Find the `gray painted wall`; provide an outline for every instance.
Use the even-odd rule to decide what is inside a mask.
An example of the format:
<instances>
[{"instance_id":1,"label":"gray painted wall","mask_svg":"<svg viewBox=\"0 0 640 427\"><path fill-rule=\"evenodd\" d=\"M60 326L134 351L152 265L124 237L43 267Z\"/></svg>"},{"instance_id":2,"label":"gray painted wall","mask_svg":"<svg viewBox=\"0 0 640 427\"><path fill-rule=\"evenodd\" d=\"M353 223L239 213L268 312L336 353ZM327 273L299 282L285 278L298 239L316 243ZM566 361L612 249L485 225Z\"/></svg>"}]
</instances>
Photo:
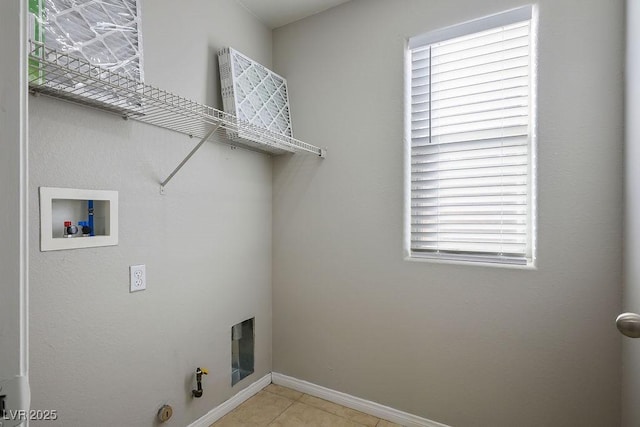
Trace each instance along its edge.
<instances>
[{"instance_id":1,"label":"gray painted wall","mask_svg":"<svg viewBox=\"0 0 640 427\"><path fill-rule=\"evenodd\" d=\"M182 135L44 97L30 98L31 217L31 356L33 408L58 410L59 421L45 425L76 426L152 426L158 408L167 402L175 408L172 421L164 425L184 427L271 370L271 284L272 164L269 156L208 142L167 187L167 195L159 195L159 184L198 142ZM220 107L216 50L229 44L268 66L271 62L271 32L233 0L193 0L177 2L167 0L143 2L145 71L147 83ZM50 186L119 190L120 245L113 247L40 253L37 187ZM231 388L231 325L256 316L256 372ZM130 295L128 266L146 263L148 290ZM210 375L204 379L205 396L197 401L190 397L194 369L199 366L210 368Z\"/></svg>"},{"instance_id":2,"label":"gray painted wall","mask_svg":"<svg viewBox=\"0 0 640 427\"><path fill-rule=\"evenodd\" d=\"M521 1L356 0L323 13L274 31L274 68L288 78L296 136L311 143L329 147L326 161L304 156L278 158L274 170L273 282L274 290L274 371L306 380L454 426L614 426L620 424L621 339L612 323L621 307L621 264L624 2L620 0L540 0L538 119L538 267L536 271L404 261L402 248L403 152L403 47L407 37L522 5Z\"/></svg>"},{"instance_id":3,"label":"gray painted wall","mask_svg":"<svg viewBox=\"0 0 640 427\"><path fill-rule=\"evenodd\" d=\"M628 0L626 4L627 58L626 68L625 155L625 194L624 289L623 311L640 313L640 169L637 164L640 160L640 123L638 119L640 112L640 24L640 3L634 0ZM637 403L640 398L640 341L623 337L622 366L623 373L622 392L622 426L633 427L640 425L640 408Z\"/></svg>"}]
</instances>

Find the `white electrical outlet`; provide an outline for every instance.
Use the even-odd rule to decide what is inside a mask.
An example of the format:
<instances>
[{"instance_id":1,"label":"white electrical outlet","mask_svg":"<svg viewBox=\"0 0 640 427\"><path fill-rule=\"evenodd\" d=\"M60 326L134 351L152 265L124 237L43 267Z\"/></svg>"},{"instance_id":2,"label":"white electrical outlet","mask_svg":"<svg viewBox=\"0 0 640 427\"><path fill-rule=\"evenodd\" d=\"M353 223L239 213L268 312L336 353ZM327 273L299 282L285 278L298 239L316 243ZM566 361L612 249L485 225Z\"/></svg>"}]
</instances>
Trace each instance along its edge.
<instances>
[{"instance_id":1,"label":"white electrical outlet","mask_svg":"<svg viewBox=\"0 0 640 427\"><path fill-rule=\"evenodd\" d=\"M130 292L134 292L144 290L146 289L146 269L145 265L131 265L130 268Z\"/></svg>"}]
</instances>

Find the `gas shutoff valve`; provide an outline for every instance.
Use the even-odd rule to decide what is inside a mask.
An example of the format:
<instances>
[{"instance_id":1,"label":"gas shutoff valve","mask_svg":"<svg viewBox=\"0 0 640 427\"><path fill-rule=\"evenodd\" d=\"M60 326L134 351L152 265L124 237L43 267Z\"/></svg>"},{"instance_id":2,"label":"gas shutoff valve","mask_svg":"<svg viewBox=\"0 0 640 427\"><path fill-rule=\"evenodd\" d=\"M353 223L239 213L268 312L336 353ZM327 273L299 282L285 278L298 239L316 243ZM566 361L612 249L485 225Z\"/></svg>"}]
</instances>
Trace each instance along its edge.
<instances>
[{"instance_id":1,"label":"gas shutoff valve","mask_svg":"<svg viewBox=\"0 0 640 427\"><path fill-rule=\"evenodd\" d=\"M192 390L192 395L194 398L198 398L202 397L203 393L202 382L202 375L208 375L208 370L203 368L198 367L195 372L196 373L197 389Z\"/></svg>"}]
</instances>

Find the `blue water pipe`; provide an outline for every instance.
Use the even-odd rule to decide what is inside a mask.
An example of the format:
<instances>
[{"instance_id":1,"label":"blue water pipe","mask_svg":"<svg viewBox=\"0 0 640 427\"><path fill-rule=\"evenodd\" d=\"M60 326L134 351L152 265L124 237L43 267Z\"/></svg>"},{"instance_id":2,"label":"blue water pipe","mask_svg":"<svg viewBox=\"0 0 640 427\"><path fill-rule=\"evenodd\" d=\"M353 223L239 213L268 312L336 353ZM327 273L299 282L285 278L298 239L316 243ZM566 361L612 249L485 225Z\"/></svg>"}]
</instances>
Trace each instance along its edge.
<instances>
[{"instance_id":1,"label":"blue water pipe","mask_svg":"<svg viewBox=\"0 0 640 427\"><path fill-rule=\"evenodd\" d=\"M88 200L88 226L89 226L91 230L90 232L90 236L95 236L94 219L94 201L92 200Z\"/></svg>"}]
</instances>

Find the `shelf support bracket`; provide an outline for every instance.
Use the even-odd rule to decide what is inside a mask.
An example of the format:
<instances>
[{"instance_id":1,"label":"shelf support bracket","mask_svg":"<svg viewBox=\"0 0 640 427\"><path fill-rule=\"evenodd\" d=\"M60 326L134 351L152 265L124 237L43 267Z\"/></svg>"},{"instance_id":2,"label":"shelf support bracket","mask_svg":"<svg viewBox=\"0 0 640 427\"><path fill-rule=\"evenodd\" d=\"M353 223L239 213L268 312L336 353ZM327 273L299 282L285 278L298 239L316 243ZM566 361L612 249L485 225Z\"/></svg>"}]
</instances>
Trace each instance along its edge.
<instances>
[{"instance_id":1,"label":"shelf support bracket","mask_svg":"<svg viewBox=\"0 0 640 427\"><path fill-rule=\"evenodd\" d=\"M164 188L169 182L201 147L211 136L215 132L219 129L222 123L219 123L211 129L201 140L191 151L184 159L173 171L160 185L160 193L164 195Z\"/></svg>"}]
</instances>

